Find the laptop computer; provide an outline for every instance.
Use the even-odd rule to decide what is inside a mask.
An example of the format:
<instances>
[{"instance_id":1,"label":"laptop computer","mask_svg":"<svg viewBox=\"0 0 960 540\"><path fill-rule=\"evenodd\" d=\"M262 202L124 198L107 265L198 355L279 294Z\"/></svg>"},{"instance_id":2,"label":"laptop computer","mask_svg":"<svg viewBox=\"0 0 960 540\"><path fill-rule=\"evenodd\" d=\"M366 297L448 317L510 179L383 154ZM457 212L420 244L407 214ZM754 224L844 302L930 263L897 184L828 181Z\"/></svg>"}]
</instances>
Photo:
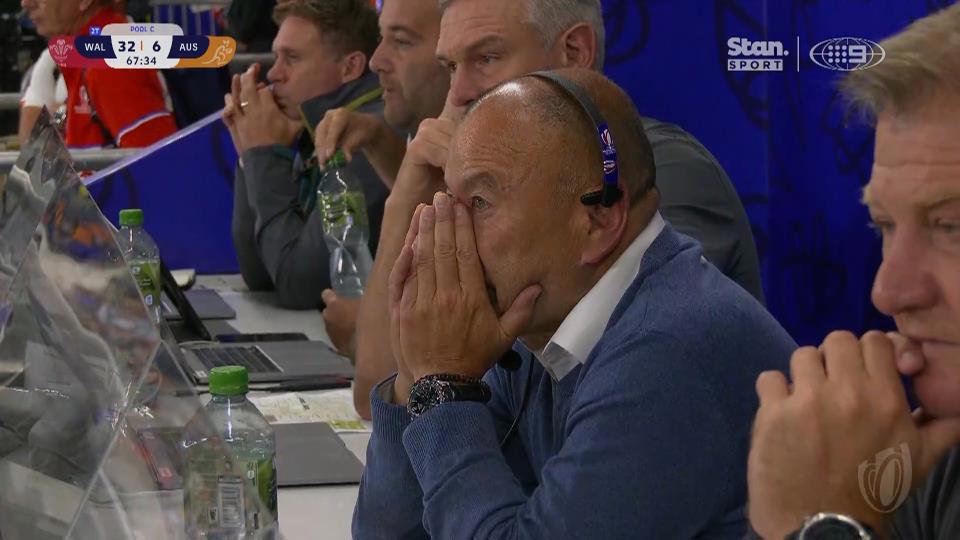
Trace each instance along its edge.
<instances>
[{"instance_id":1,"label":"laptop computer","mask_svg":"<svg viewBox=\"0 0 960 540\"><path fill-rule=\"evenodd\" d=\"M176 359L189 377L198 385L208 385L208 373L215 367L229 365L241 365L248 369L250 383L277 383L307 379L319 386L348 386L354 374L352 363L324 342L299 340L249 343L220 343L215 340L165 265L161 264L163 289L183 318L182 328L174 328L174 335L177 339L179 352Z\"/></svg>"}]
</instances>

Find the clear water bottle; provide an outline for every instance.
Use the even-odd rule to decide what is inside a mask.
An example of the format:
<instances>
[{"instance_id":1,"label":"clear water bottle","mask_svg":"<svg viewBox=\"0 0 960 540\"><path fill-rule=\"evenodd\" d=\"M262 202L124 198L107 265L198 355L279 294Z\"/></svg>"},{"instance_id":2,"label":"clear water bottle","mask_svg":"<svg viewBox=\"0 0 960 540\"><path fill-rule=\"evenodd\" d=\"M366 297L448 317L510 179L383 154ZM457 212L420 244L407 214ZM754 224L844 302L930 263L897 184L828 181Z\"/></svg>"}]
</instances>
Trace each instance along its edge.
<instances>
[{"instance_id":1,"label":"clear water bottle","mask_svg":"<svg viewBox=\"0 0 960 540\"><path fill-rule=\"evenodd\" d=\"M159 250L155 242L143 228L144 218L142 209L126 209L120 211L119 216L120 229L117 235L117 239L121 252L131 271L140 289L153 321L158 324L161 319L161 284L160 257Z\"/></svg>"},{"instance_id":2,"label":"clear water bottle","mask_svg":"<svg viewBox=\"0 0 960 540\"><path fill-rule=\"evenodd\" d=\"M186 426L182 446L184 469L184 506L187 538L191 540L269 540L277 537L277 489L275 460L276 448L274 432L259 410L247 400L248 376L246 368L239 366L215 367L209 374L210 401Z\"/></svg>"},{"instance_id":3,"label":"clear water bottle","mask_svg":"<svg viewBox=\"0 0 960 540\"><path fill-rule=\"evenodd\" d=\"M338 151L326 164L326 173L318 184L317 210L321 212L325 239L330 258L330 272L331 288L341 296L353 298L361 296L373 263L368 244L369 228L365 199L359 180L345 168L346 160L342 151Z\"/></svg>"}]
</instances>

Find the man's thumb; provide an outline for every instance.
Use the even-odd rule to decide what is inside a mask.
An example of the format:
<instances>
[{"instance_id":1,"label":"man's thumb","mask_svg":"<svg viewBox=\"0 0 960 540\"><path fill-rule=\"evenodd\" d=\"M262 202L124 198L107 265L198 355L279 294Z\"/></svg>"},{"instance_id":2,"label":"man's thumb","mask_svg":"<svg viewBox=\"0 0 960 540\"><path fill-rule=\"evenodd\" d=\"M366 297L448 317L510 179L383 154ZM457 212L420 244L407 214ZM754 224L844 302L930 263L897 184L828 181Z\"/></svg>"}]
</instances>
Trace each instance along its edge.
<instances>
[{"instance_id":1,"label":"man's thumb","mask_svg":"<svg viewBox=\"0 0 960 540\"><path fill-rule=\"evenodd\" d=\"M509 308L500 318L500 326L506 342L512 343L523 330L524 326L528 323L532 316L535 304L541 293L542 289L540 285L535 284L527 287L517 296Z\"/></svg>"}]
</instances>

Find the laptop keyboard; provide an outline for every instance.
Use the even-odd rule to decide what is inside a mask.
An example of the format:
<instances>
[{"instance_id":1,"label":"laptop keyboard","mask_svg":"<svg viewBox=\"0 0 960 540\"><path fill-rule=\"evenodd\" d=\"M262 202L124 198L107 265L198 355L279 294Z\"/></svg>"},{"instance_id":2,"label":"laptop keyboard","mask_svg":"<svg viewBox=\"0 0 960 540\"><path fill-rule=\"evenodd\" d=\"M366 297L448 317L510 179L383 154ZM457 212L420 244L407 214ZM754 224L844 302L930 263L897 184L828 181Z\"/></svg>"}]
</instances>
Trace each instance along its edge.
<instances>
[{"instance_id":1,"label":"laptop keyboard","mask_svg":"<svg viewBox=\"0 0 960 540\"><path fill-rule=\"evenodd\" d=\"M232 365L237 365L246 367L249 373L280 373L281 369L257 347L253 346L245 347L231 347L195 348L191 350L198 358L208 372L216 367Z\"/></svg>"}]
</instances>

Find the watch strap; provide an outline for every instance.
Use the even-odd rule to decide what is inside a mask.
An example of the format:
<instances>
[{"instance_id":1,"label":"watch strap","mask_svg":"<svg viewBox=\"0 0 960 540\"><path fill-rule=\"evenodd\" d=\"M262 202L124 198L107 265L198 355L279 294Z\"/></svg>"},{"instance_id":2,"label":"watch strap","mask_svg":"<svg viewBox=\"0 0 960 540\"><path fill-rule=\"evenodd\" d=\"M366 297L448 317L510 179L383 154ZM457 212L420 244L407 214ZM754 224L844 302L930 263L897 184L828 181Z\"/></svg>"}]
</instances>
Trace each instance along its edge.
<instances>
[{"instance_id":1,"label":"watch strap","mask_svg":"<svg viewBox=\"0 0 960 540\"><path fill-rule=\"evenodd\" d=\"M491 393L488 385L482 379L453 374L435 374L419 378L411 387L408 402L408 411L412 418L416 418L439 404L450 402L470 401L486 403L490 399Z\"/></svg>"}]
</instances>

